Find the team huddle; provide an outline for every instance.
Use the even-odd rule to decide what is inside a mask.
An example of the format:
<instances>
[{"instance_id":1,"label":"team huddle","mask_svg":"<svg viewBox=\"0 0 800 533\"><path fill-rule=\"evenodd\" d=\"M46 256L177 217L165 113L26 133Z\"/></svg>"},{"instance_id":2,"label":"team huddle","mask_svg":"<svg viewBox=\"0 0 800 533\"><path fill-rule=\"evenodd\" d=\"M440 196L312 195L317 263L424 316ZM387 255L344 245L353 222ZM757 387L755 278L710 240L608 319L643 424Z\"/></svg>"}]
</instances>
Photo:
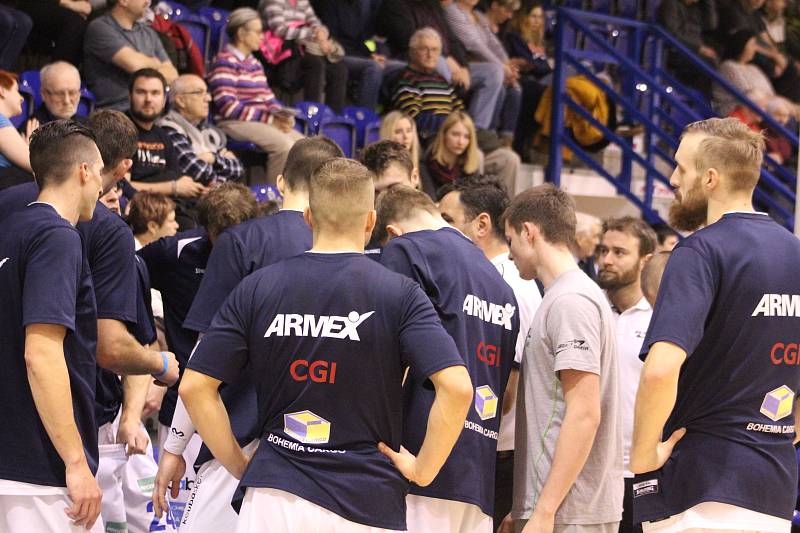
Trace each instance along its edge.
<instances>
[{"instance_id":1,"label":"team huddle","mask_svg":"<svg viewBox=\"0 0 800 533\"><path fill-rule=\"evenodd\" d=\"M36 182L0 190L0 358L0 397L8 407L0 416L0 532L32 531L345 532L579 532L727 530L789 532L797 488L794 418L800 371L791 352L800 286L793 269L800 259L798 240L751 206L764 140L734 120L713 119L688 126L677 154L670 222L678 229L694 232L669 253L653 256L652 229L631 217L606 221L599 286L578 267L575 254L576 217L573 199L551 185L533 187L510 199L499 183L483 178L464 180L438 192L438 204L414 186L419 181L408 151L390 141L375 142L356 163L325 137L302 138L292 148L276 183L284 202L276 214L257 218L248 189L229 183L214 189L197 204L202 227L156 241L134 254L131 230L97 199L127 173L136 141L117 111L100 111L85 126L65 119L40 126L29 146ZM152 384L168 388L160 408L157 465L141 417ZM645 292L629 293L610 256L623 257L628 237L637 242L635 287ZM168 352L158 350L149 289L163 295ZM639 389L624 390L632 372Z\"/></svg>"}]
</instances>

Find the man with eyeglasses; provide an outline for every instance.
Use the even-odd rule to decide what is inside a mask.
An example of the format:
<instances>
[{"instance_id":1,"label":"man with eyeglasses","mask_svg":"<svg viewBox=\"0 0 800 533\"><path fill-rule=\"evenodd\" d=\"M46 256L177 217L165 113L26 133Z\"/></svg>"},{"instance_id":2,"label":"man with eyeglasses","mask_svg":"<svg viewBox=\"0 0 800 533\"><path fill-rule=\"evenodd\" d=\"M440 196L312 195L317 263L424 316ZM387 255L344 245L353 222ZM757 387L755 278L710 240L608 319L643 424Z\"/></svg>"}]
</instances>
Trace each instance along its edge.
<instances>
[{"instance_id":1,"label":"man with eyeglasses","mask_svg":"<svg viewBox=\"0 0 800 533\"><path fill-rule=\"evenodd\" d=\"M42 104L36 109L32 119L38 120L39 124L43 124L61 119L71 119L85 124L86 117L78 116L77 112L80 99L81 79L78 69L73 65L63 61L58 61L44 66L40 71L40 76Z\"/></svg>"},{"instance_id":2,"label":"man with eyeglasses","mask_svg":"<svg viewBox=\"0 0 800 533\"><path fill-rule=\"evenodd\" d=\"M442 40L437 31L429 27L417 30L412 36L409 43L409 65L399 74L393 90L392 108L403 111L415 119L420 141L424 144L434 137L445 118L453 111L463 109L463 104L457 93L454 85L436 71L442 51Z\"/></svg>"},{"instance_id":3,"label":"man with eyeglasses","mask_svg":"<svg viewBox=\"0 0 800 533\"><path fill-rule=\"evenodd\" d=\"M196 181L206 185L217 184L230 180L236 181L243 179L244 171L242 164L232 152L226 149L226 134L207 122L211 97L204 80L196 75L188 74L179 77L172 83L170 95L173 109L161 119L160 125L166 132L177 154L178 164L181 174L190 176Z\"/></svg>"}]
</instances>

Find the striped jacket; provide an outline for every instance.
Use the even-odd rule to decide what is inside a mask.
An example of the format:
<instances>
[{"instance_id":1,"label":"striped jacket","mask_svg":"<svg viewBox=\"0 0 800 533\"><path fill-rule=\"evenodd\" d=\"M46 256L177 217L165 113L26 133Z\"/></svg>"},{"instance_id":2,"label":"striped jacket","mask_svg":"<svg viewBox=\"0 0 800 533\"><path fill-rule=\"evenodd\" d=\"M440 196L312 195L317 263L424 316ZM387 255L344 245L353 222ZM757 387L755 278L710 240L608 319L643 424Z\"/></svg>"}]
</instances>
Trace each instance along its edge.
<instances>
[{"instance_id":1,"label":"striped jacket","mask_svg":"<svg viewBox=\"0 0 800 533\"><path fill-rule=\"evenodd\" d=\"M266 24L272 32L286 40L304 40L311 39L314 28L321 27L322 24L316 15L308 0L260 0L258 10Z\"/></svg>"},{"instance_id":2,"label":"striped jacket","mask_svg":"<svg viewBox=\"0 0 800 533\"><path fill-rule=\"evenodd\" d=\"M442 76L435 71L426 73L407 67L400 73L395 84L392 97L392 109L399 109L415 119L419 136L423 142L433 137L448 115L453 111L462 109L463 105L453 86Z\"/></svg>"},{"instance_id":3,"label":"striped jacket","mask_svg":"<svg viewBox=\"0 0 800 533\"><path fill-rule=\"evenodd\" d=\"M219 53L214 59L209 74L208 84L213 98L213 111L215 121L234 120L257 122L268 122L270 110L281 105L268 85L266 76L261 64L252 54L246 57L232 46L228 45L225 50Z\"/></svg>"}]
</instances>

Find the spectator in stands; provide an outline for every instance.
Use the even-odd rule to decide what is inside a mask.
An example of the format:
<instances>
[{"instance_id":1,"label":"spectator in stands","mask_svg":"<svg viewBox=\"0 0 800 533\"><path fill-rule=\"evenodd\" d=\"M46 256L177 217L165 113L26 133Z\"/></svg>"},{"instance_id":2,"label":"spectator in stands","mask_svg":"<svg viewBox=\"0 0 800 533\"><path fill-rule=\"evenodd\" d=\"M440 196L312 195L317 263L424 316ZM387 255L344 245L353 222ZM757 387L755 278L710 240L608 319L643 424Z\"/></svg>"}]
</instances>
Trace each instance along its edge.
<instances>
[{"instance_id":1,"label":"spectator in stands","mask_svg":"<svg viewBox=\"0 0 800 533\"><path fill-rule=\"evenodd\" d=\"M513 146L516 152L526 157L536 131L536 122L532 120L546 85L549 84L554 64L554 60L549 56L545 40L545 14L541 3L535 2L527 9L519 9L511 20L509 31L505 35L505 46L520 72L520 83L522 90L522 102L520 108L520 116L515 133Z\"/></svg>"},{"instance_id":2,"label":"spectator in stands","mask_svg":"<svg viewBox=\"0 0 800 533\"><path fill-rule=\"evenodd\" d=\"M98 107L109 107L123 111L128 105L128 89L129 75L143 68L157 69L170 84L178 75L175 67L171 64L156 32L140 20L151 0L108 0L111 7L109 12L93 20L88 26L84 42L84 71L89 89L95 94Z\"/></svg>"},{"instance_id":3,"label":"spectator in stands","mask_svg":"<svg viewBox=\"0 0 800 533\"><path fill-rule=\"evenodd\" d=\"M719 68L719 73L738 90L745 94L752 90L759 90L772 100L776 95L775 90L770 80L760 68L751 62L757 53L757 42L756 37L750 30L741 30L727 37L727 47L721 64ZM714 83L713 92L715 109L721 116L726 116L733 110L737 103L736 97Z\"/></svg>"},{"instance_id":4,"label":"spectator in stands","mask_svg":"<svg viewBox=\"0 0 800 533\"><path fill-rule=\"evenodd\" d=\"M585 273L593 280L597 280L598 270L595 254L600 241L602 230L602 221L595 216L580 212L576 212L576 225L575 248L574 254L579 267Z\"/></svg>"},{"instance_id":5,"label":"spectator in stands","mask_svg":"<svg viewBox=\"0 0 800 533\"><path fill-rule=\"evenodd\" d=\"M173 236L177 233L178 225L176 221L175 203L163 194L144 191L136 195L130 203L129 212L127 216L127 222L131 227L136 243L135 249L137 250L163 237Z\"/></svg>"},{"instance_id":6,"label":"spectator in stands","mask_svg":"<svg viewBox=\"0 0 800 533\"><path fill-rule=\"evenodd\" d=\"M491 0L485 10L485 14L490 30L502 40L504 39L506 32L506 24L512 17L516 11L520 9L520 4L519 0Z\"/></svg>"},{"instance_id":7,"label":"spectator in stands","mask_svg":"<svg viewBox=\"0 0 800 533\"><path fill-rule=\"evenodd\" d=\"M81 81L80 74L75 66L64 61L57 61L43 67L40 71L40 79L42 104L35 111L33 116L41 125L59 119L72 119L82 123L86 121L86 117L77 116L81 93Z\"/></svg>"},{"instance_id":8,"label":"spectator in stands","mask_svg":"<svg viewBox=\"0 0 800 533\"><path fill-rule=\"evenodd\" d=\"M656 253L667 252L671 252L674 247L676 246L679 241L679 236L677 232L668 225L663 223L652 226L656 233L657 239Z\"/></svg>"},{"instance_id":9,"label":"spectator in stands","mask_svg":"<svg viewBox=\"0 0 800 533\"><path fill-rule=\"evenodd\" d=\"M503 74L503 88L495 104L489 129L495 129L510 142L513 137L519 115L522 95L519 83L519 70L515 62L511 61L503 46L497 37L491 30L484 14L474 9L478 0L456 0L445 8L448 23L469 53L473 63L484 63L494 65L494 70L501 69Z\"/></svg>"},{"instance_id":10,"label":"spectator in stands","mask_svg":"<svg viewBox=\"0 0 800 533\"><path fill-rule=\"evenodd\" d=\"M77 66L82 61L83 41L88 23L87 19L92 14L92 6L90 0L27 0L19 3L19 7L30 16L33 22L33 29L29 44L34 51L41 52L57 61L65 61Z\"/></svg>"},{"instance_id":11,"label":"spectator in stands","mask_svg":"<svg viewBox=\"0 0 800 533\"><path fill-rule=\"evenodd\" d=\"M382 118L379 134L381 140L390 140L400 144L409 151L415 169L419 168L421 150L415 122L411 117L400 111L392 111Z\"/></svg>"},{"instance_id":12,"label":"spectator in stands","mask_svg":"<svg viewBox=\"0 0 800 533\"><path fill-rule=\"evenodd\" d=\"M713 66L718 65L719 57L710 40L711 35L717 30L718 22L718 17L715 0L662 0L656 11L656 20L686 47ZM677 75L679 80L707 92L711 89L706 76L698 76L696 66L679 52L670 52L668 56L668 67Z\"/></svg>"},{"instance_id":13,"label":"spectator in stands","mask_svg":"<svg viewBox=\"0 0 800 533\"><path fill-rule=\"evenodd\" d=\"M341 60L344 55L344 48L332 39L327 28L320 22L308 0L261 0L258 7L262 20L273 34L283 39L285 48L290 48L297 56L276 66L273 83L291 91L302 88L304 100L325 103L337 112L341 111L345 104L348 75L347 67ZM281 68L285 64L290 68ZM299 64L299 69L293 66Z\"/></svg>"},{"instance_id":14,"label":"spectator in stands","mask_svg":"<svg viewBox=\"0 0 800 533\"><path fill-rule=\"evenodd\" d=\"M766 150L769 156L779 164L784 165L792 169L796 169L795 158L795 152L792 148L790 141L779 131L767 124L764 132L765 138ZM781 99L773 99L767 104L766 109L767 113L777 122L782 126L786 126L793 115L793 110L785 100Z\"/></svg>"},{"instance_id":15,"label":"spectator in stands","mask_svg":"<svg viewBox=\"0 0 800 533\"><path fill-rule=\"evenodd\" d=\"M30 18L24 13L18 10L5 5L0 5L0 69L7 70L13 70L18 56L27 42L27 38L32 28L33 24Z\"/></svg>"},{"instance_id":16,"label":"spectator in stands","mask_svg":"<svg viewBox=\"0 0 800 533\"><path fill-rule=\"evenodd\" d=\"M394 58L403 59L408 58L408 46L411 36L416 30L426 27L433 27L442 36L442 54L437 70L441 74L454 85L470 93L468 108L470 115L479 129L487 129L491 127L498 98L503 88L503 71L490 63L470 63L467 51L448 24L443 5L439 0L383 0L378 13L379 32L387 37L387 43Z\"/></svg>"},{"instance_id":17,"label":"spectator in stands","mask_svg":"<svg viewBox=\"0 0 800 533\"><path fill-rule=\"evenodd\" d=\"M28 143L30 135L37 124L30 124L21 137L9 119L22 113L23 98L20 94L16 74L0 70L0 189L32 180L32 172L29 157Z\"/></svg>"},{"instance_id":18,"label":"spectator in stands","mask_svg":"<svg viewBox=\"0 0 800 533\"><path fill-rule=\"evenodd\" d=\"M211 66L208 79L212 94L215 122L224 132L236 140L253 142L268 154L267 167L267 180L272 184L283 170L288 153L295 141L303 136L293 129L294 117L285 110L269 87L262 65L252 54L259 49L263 30L262 23L258 12L250 8L239 8L230 14L226 30L229 40L227 47L216 56Z\"/></svg>"},{"instance_id":19,"label":"spectator in stands","mask_svg":"<svg viewBox=\"0 0 800 533\"><path fill-rule=\"evenodd\" d=\"M172 83L170 95L173 108L159 121L159 125L164 128L177 154L179 170L181 174L191 176L195 181L206 185L217 184L230 180L236 181L244 178L244 170L236 155L226 148L226 136L222 131L208 123L210 95L202 78L192 74L184 74Z\"/></svg>"},{"instance_id":20,"label":"spectator in stands","mask_svg":"<svg viewBox=\"0 0 800 533\"><path fill-rule=\"evenodd\" d=\"M452 183L459 179L481 173L480 158L474 123L468 114L462 111L455 111L447 117L430 146L420 170L423 188L432 198L436 197L435 190L447 183Z\"/></svg>"},{"instance_id":21,"label":"spectator in stands","mask_svg":"<svg viewBox=\"0 0 800 533\"><path fill-rule=\"evenodd\" d=\"M787 20L786 18L787 0L766 0L760 14L764 23L765 29L771 40L778 48L783 53L787 54L788 57L792 57L787 48Z\"/></svg>"},{"instance_id":22,"label":"spectator in stands","mask_svg":"<svg viewBox=\"0 0 800 533\"><path fill-rule=\"evenodd\" d=\"M130 86L130 106L129 115L138 130L138 147L131 170L131 178L133 185L137 190L154 192L172 196L178 204L178 219L182 229L189 229L195 226L195 216L193 212L194 199L206 193L208 189L201 183L194 180L191 176L181 173L178 158L178 152L173 145L166 131L155 123L165 108L166 94L166 82L161 73L153 69L143 69L133 74Z\"/></svg>"},{"instance_id":23,"label":"spectator in stands","mask_svg":"<svg viewBox=\"0 0 800 533\"><path fill-rule=\"evenodd\" d=\"M721 0L719 13L720 17L720 42L729 43L734 34L739 34L743 31L748 31L756 37L755 52L752 61L759 66L772 82L775 92L795 102L800 102L800 75L794 61L787 57L772 40L765 24L758 11L764 4L764 0Z\"/></svg>"},{"instance_id":24,"label":"spectator in stands","mask_svg":"<svg viewBox=\"0 0 800 533\"><path fill-rule=\"evenodd\" d=\"M733 109L727 116L738 119L749 127L755 131L761 131L762 127L762 120L760 115L747 105L741 103L736 105ZM751 89L745 95L754 105L761 109L766 109L767 105L770 101L768 95L761 90L757 89Z\"/></svg>"},{"instance_id":25,"label":"spectator in stands","mask_svg":"<svg viewBox=\"0 0 800 533\"><path fill-rule=\"evenodd\" d=\"M438 33L432 28L427 27L418 30L412 35L409 45L409 65L401 71L392 91L391 107L401 111L414 118L421 143L425 147L432 140L449 114L464 107L456 92L455 87L436 71L441 56L442 42Z\"/></svg>"},{"instance_id":26,"label":"spectator in stands","mask_svg":"<svg viewBox=\"0 0 800 533\"><path fill-rule=\"evenodd\" d=\"M367 2L347 0L311 0L315 11L324 24L329 28L331 35L345 48L345 55L342 61L348 71L349 79L358 84L357 92L350 97L356 105L374 109L377 105L385 70L388 77L404 66L401 62L391 59L368 48L364 42L372 38Z\"/></svg>"}]
</instances>

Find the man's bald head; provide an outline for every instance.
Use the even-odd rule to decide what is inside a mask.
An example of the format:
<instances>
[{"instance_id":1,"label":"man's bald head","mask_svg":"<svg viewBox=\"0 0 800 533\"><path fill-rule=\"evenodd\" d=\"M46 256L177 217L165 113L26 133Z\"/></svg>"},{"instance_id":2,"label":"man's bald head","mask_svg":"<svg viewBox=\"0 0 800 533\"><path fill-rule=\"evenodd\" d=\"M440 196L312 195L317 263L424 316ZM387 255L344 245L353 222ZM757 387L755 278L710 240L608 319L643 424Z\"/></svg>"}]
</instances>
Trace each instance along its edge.
<instances>
[{"instance_id":1,"label":"man's bald head","mask_svg":"<svg viewBox=\"0 0 800 533\"><path fill-rule=\"evenodd\" d=\"M185 74L178 77L171 85L170 96L174 109L191 122L195 123L206 118L209 112L210 95L207 91L207 86L203 79L193 74Z\"/></svg>"},{"instance_id":2,"label":"man's bald head","mask_svg":"<svg viewBox=\"0 0 800 533\"><path fill-rule=\"evenodd\" d=\"M71 64L63 61L58 61L45 66L40 70L41 94L45 106L52 115L58 119L69 119L76 114L80 98L81 79L78 69Z\"/></svg>"}]
</instances>

